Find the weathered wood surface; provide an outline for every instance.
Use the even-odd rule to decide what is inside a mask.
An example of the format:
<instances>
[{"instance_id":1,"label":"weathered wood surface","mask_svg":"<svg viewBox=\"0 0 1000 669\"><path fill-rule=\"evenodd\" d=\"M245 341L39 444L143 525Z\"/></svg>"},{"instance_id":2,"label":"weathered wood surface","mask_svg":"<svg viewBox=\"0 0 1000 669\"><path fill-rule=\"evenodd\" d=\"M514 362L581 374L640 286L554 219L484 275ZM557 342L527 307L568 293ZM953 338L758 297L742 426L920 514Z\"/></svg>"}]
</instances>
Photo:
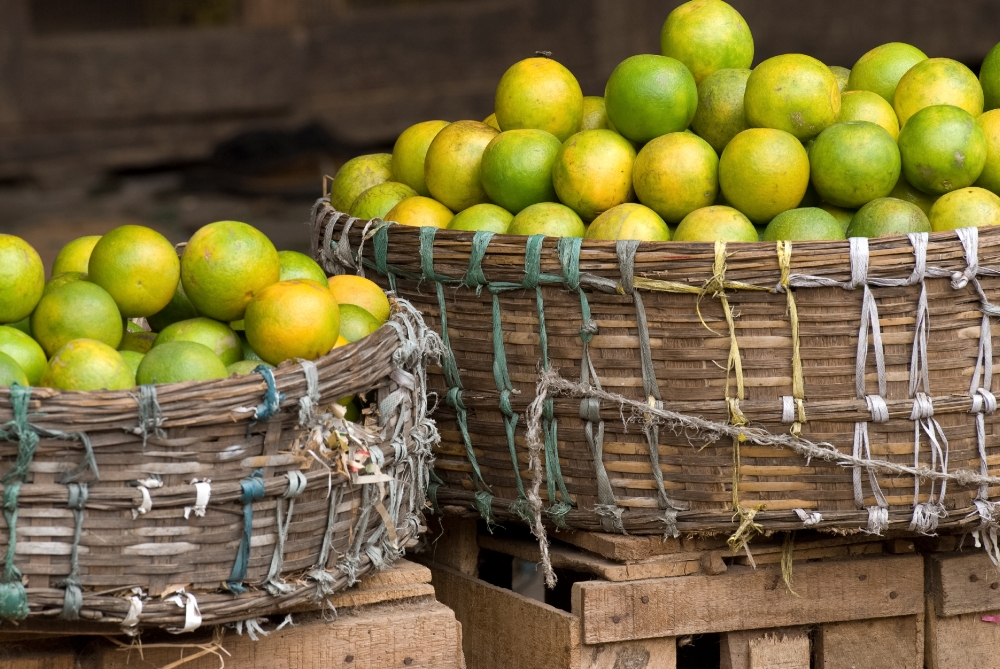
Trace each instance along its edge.
<instances>
[{"instance_id":1,"label":"weathered wood surface","mask_svg":"<svg viewBox=\"0 0 1000 669\"><path fill-rule=\"evenodd\" d=\"M805 641L805 665L801 669L809 669L809 639L806 628L794 627L792 628L752 630L728 632L722 635L720 642L720 669L755 669L762 666L770 668L772 664L782 668L790 661L800 660L803 641ZM789 669L799 669L801 663L788 665ZM760 643L765 637L769 637L772 641Z\"/></svg>"},{"instance_id":2,"label":"weathered wood surface","mask_svg":"<svg viewBox=\"0 0 1000 669\"><path fill-rule=\"evenodd\" d=\"M749 669L810 669L811 646L809 637L804 634L789 635L775 634L767 634L749 641Z\"/></svg>"},{"instance_id":3,"label":"weathered wood surface","mask_svg":"<svg viewBox=\"0 0 1000 669\"><path fill-rule=\"evenodd\" d=\"M928 555L927 559L929 584L937 616L948 616L1000 609L1000 571L989 559L985 553L977 548L964 553Z\"/></svg>"},{"instance_id":4,"label":"weathered wood surface","mask_svg":"<svg viewBox=\"0 0 1000 669\"><path fill-rule=\"evenodd\" d=\"M444 516L440 525L432 522L429 527L427 550L422 554L437 563L453 568L467 575L476 577L478 573L479 546L477 542L478 527L476 518L463 518L451 516Z\"/></svg>"},{"instance_id":5,"label":"weathered wood surface","mask_svg":"<svg viewBox=\"0 0 1000 669\"><path fill-rule=\"evenodd\" d=\"M1000 616L1000 610L964 614L942 617L936 615L933 597L928 597L926 615L925 661L927 669L956 669L960 668L981 669L1000 669L1000 623L982 621L983 616Z\"/></svg>"},{"instance_id":6,"label":"weathered wood surface","mask_svg":"<svg viewBox=\"0 0 1000 669\"><path fill-rule=\"evenodd\" d=\"M392 601L416 598L432 598L434 594L430 571L427 567L404 559L395 563L391 569L369 575L356 586L336 594L328 598L331 604L336 608L362 606Z\"/></svg>"},{"instance_id":7,"label":"weathered wood surface","mask_svg":"<svg viewBox=\"0 0 1000 669\"><path fill-rule=\"evenodd\" d=\"M814 647L815 669L859 669L876 666L880 669L924 669L924 614L917 615L822 624L816 631Z\"/></svg>"}]
</instances>

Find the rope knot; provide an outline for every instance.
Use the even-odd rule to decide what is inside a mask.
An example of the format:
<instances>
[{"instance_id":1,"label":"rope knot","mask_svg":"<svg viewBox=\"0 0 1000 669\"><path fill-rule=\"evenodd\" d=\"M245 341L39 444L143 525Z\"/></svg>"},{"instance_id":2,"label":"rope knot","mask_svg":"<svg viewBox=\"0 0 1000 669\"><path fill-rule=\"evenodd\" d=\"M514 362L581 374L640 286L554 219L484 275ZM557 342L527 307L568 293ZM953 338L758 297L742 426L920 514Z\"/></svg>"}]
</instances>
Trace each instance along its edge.
<instances>
[{"instance_id":1,"label":"rope knot","mask_svg":"<svg viewBox=\"0 0 1000 669\"><path fill-rule=\"evenodd\" d=\"M864 237L853 237L849 239L850 245L851 279L849 286L852 290L862 286L867 285L869 264L869 247L868 238Z\"/></svg>"},{"instance_id":2,"label":"rope knot","mask_svg":"<svg viewBox=\"0 0 1000 669\"><path fill-rule=\"evenodd\" d=\"M910 420L914 421L927 419L933 417L934 411L931 398L923 392L917 392L913 399L913 406L910 417Z\"/></svg>"},{"instance_id":3,"label":"rope knot","mask_svg":"<svg viewBox=\"0 0 1000 669\"><path fill-rule=\"evenodd\" d=\"M599 399L591 397L585 397L581 400L580 407L580 418L588 422L597 423L601 421L600 410L600 403Z\"/></svg>"},{"instance_id":4,"label":"rope knot","mask_svg":"<svg viewBox=\"0 0 1000 669\"><path fill-rule=\"evenodd\" d=\"M253 371L258 373L263 377L266 384L265 394L263 403L257 406L254 413L255 420L266 422L277 413L280 411L280 404L285 398L283 393L278 392L273 373L270 367L260 364Z\"/></svg>"},{"instance_id":5,"label":"rope knot","mask_svg":"<svg viewBox=\"0 0 1000 669\"><path fill-rule=\"evenodd\" d=\"M865 397L868 409L871 415L871 421L877 423L886 423L889 419L889 413L885 399L879 395L867 395ZM933 408L930 413L933 414Z\"/></svg>"},{"instance_id":6,"label":"rope knot","mask_svg":"<svg viewBox=\"0 0 1000 669\"><path fill-rule=\"evenodd\" d=\"M997 401L995 395L984 388L978 388L975 395L972 396L972 407L969 413L976 414L982 413L991 414L997 410Z\"/></svg>"},{"instance_id":7,"label":"rope knot","mask_svg":"<svg viewBox=\"0 0 1000 669\"><path fill-rule=\"evenodd\" d=\"M956 230L957 235L964 248L967 267L964 271L953 273L951 279L952 288L957 290L966 287L970 281L975 279L979 271L978 246L978 227L969 227Z\"/></svg>"},{"instance_id":8,"label":"rope knot","mask_svg":"<svg viewBox=\"0 0 1000 669\"><path fill-rule=\"evenodd\" d=\"M67 483L68 496L67 507L72 510L84 510L88 497L88 487L86 483Z\"/></svg>"},{"instance_id":9,"label":"rope knot","mask_svg":"<svg viewBox=\"0 0 1000 669\"><path fill-rule=\"evenodd\" d=\"M513 417L514 415L510 399L512 391L508 389L505 389L500 392L499 404L501 412L508 418Z\"/></svg>"},{"instance_id":10,"label":"rope knot","mask_svg":"<svg viewBox=\"0 0 1000 669\"><path fill-rule=\"evenodd\" d=\"M589 319L580 326L579 335L586 343L590 343L595 335L600 331L597 323L594 319Z\"/></svg>"},{"instance_id":11,"label":"rope knot","mask_svg":"<svg viewBox=\"0 0 1000 669\"><path fill-rule=\"evenodd\" d=\"M822 522L823 518L821 513L817 512L807 512L801 508L795 508L793 511L803 523L804 527L813 527Z\"/></svg>"}]
</instances>

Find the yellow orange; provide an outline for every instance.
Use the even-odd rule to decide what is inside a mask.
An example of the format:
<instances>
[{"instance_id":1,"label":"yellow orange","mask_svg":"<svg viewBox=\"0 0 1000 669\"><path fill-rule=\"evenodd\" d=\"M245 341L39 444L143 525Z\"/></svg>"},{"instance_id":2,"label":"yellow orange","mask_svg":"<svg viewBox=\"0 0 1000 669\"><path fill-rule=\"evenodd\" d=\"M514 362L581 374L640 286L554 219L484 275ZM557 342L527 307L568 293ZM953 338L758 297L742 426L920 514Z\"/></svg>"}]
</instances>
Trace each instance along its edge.
<instances>
[{"instance_id":1,"label":"yellow orange","mask_svg":"<svg viewBox=\"0 0 1000 669\"><path fill-rule=\"evenodd\" d=\"M324 355L332 349L338 338L340 327L340 309L330 290L314 281L303 279L296 279L272 284L253 297L246 309L245 319L246 337L253 350L265 361L275 365L287 360L297 358L312 360Z\"/></svg>"},{"instance_id":2,"label":"yellow orange","mask_svg":"<svg viewBox=\"0 0 1000 669\"><path fill-rule=\"evenodd\" d=\"M385 215L384 220L415 227L431 226L445 229L454 216L452 211L436 200L421 196L403 199Z\"/></svg>"}]
</instances>

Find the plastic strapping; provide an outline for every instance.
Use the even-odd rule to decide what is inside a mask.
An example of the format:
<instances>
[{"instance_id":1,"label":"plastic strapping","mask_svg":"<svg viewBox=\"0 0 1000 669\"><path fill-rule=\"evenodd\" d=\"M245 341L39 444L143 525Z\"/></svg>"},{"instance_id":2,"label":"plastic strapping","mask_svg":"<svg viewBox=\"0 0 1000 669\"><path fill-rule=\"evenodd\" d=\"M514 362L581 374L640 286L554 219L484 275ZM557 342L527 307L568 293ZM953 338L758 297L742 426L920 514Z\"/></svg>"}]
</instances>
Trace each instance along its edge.
<instances>
[{"instance_id":1,"label":"plastic strapping","mask_svg":"<svg viewBox=\"0 0 1000 669\"><path fill-rule=\"evenodd\" d=\"M249 564L251 536L252 534L253 502L262 499L265 493L265 489L263 477L263 469L255 469L251 476L240 481L242 491L240 502L243 506L243 514L244 520L243 533L231 573L224 587L235 594L243 594L246 590L243 584Z\"/></svg>"}]
</instances>

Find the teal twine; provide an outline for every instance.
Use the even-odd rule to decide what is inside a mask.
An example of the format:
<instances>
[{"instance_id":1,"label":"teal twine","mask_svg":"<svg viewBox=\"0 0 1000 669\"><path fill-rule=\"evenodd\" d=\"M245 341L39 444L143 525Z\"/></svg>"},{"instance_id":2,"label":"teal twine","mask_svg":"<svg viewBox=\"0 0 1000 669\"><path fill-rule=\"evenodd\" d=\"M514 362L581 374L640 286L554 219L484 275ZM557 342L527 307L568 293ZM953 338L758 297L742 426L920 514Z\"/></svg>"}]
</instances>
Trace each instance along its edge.
<instances>
[{"instance_id":1,"label":"teal twine","mask_svg":"<svg viewBox=\"0 0 1000 669\"><path fill-rule=\"evenodd\" d=\"M437 474L435 470L431 467L429 474L429 482L427 486L427 498L430 504L433 513L440 515L441 511L437 497L437 493L439 489L444 482Z\"/></svg>"},{"instance_id":2,"label":"teal twine","mask_svg":"<svg viewBox=\"0 0 1000 669\"><path fill-rule=\"evenodd\" d=\"M468 268L464 276L461 281L462 285L471 288L475 287L477 296L481 294L482 287L488 283L482 267L482 262L488 249L488 246L494 235L494 232L484 231L477 231L473 238L470 253Z\"/></svg>"},{"instance_id":3,"label":"teal twine","mask_svg":"<svg viewBox=\"0 0 1000 669\"><path fill-rule=\"evenodd\" d=\"M242 491L240 502L243 506L244 525L242 538L237 550L237 555L230 576L224 585L225 589L237 595L245 593L246 589L243 584L249 564L253 514L252 502L262 499L265 493L265 487L263 477L263 469L257 469L252 472L251 476L240 481Z\"/></svg>"},{"instance_id":4,"label":"teal twine","mask_svg":"<svg viewBox=\"0 0 1000 669\"><path fill-rule=\"evenodd\" d=\"M24 620L30 612L26 592L22 583L22 574L15 564L17 537L18 502L21 486L26 482L30 465L38 446L39 436L28 421L31 388L14 383L10 388L10 399L13 410L13 420L0 428L0 437L10 441L18 439L18 454L13 468L2 476L2 480L5 486L3 494L3 510L8 528L8 544L0 590L0 618L15 621Z\"/></svg>"},{"instance_id":5,"label":"teal twine","mask_svg":"<svg viewBox=\"0 0 1000 669\"><path fill-rule=\"evenodd\" d=\"M80 441L84 449L84 457L74 468L64 473L59 482L65 484L78 480L88 468L92 472L96 481L100 479L98 467L92 445L88 435L84 432L70 434L56 433L46 430L38 432L47 437Z\"/></svg>"},{"instance_id":6,"label":"teal twine","mask_svg":"<svg viewBox=\"0 0 1000 669\"><path fill-rule=\"evenodd\" d=\"M138 394L129 393L136 401L138 406L139 422L138 430L143 440L143 449L147 444L148 436L151 429L157 438L163 439L166 435L161 427L163 420L161 409L158 403L155 386L151 384L140 385Z\"/></svg>"},{"instance_id":7,"label":"teal twine","mask_svg":"<svg viewBox=\"0 0 1000 669\"><path fill-rule=\"evenodd\" d=\"M363 546L371 512L378 500L374 493L376 486L369 484L362 486L362 497L361 512L353 529L353 541L337 568L346 577L349 588L357 582L357 573L360 566L360 553Z\"/></svg>"},{"instance_id":8,"label":"teal twine","mask_svg":"<svg viewBox=\"0 0 1000 669\"><path fill-rule=\"evenodd\" d=\"M63 608L60 618L74 622L79 619L83 601L79 577L79 561L78 554L84 516L83 512L86 506L88 495L88 487L86 483L67 483L68 495L67 507L72 511L74 518L74 533L71 546L70 565L70 573L60 584L65 587Z\"/></svg>"},{"instance_id":9,"label":"teal twine","mask_svg":"<svg viewBox=\"0 0 1000 669\"><path fill-rule=\"evenodd\" d=\"M267 386L263 403L256 407L255 414L255 421L266 422L280 411L280 404L285 398L284 394L278 392L272 369L262 364L257 366L253 371L260 374L264 379Z\"/></svg>"}]
</instances>

